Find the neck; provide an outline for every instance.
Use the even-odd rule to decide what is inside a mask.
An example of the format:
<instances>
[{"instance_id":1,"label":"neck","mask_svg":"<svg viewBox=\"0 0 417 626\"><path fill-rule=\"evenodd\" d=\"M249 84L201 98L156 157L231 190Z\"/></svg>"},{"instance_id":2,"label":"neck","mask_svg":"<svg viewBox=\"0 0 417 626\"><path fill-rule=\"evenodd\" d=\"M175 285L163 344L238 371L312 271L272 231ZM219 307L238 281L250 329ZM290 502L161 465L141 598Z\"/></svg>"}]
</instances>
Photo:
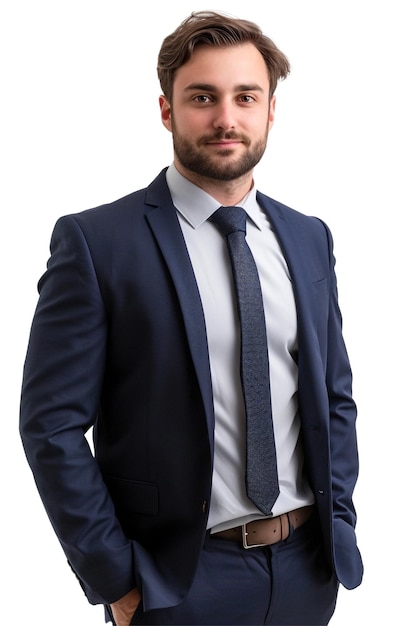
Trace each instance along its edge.
<instances>
[{"instance_id":1,"label":"neck","mask_svg":"<svg viewBox=\"0 0 417 626\"><path fill-rule=\"evenodd\" d=\"M205 191L207 193L218 201L223 206L231 206L239 204L242 199L249 193L253 185L253 170L244 175L236 179L229 181L221 181L199 175L185 168L175 160L175 165L178 171L188 180Z\"/></svg>"}]
</instances>

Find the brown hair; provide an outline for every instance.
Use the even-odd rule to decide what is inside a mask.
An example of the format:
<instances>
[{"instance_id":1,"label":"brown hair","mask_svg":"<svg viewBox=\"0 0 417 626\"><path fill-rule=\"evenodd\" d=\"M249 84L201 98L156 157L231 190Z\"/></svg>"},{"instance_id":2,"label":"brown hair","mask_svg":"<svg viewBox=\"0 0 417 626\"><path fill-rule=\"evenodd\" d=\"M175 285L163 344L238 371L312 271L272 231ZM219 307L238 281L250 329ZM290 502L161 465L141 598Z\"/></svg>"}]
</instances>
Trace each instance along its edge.
<instances>
[{"instance_id":1,"label":"brown hair","mask_svg":"<svg viewBox=\"0 0 417 626\"><path fill-rule=\"evenodd\" d=\"M270 85L270 97L274 93L279 79L285 79L290 70L290 65L288 60L269 37L265 36L257 25L249 21L235 18L209 11L192 12L173 33L164 39L159 53L157 70L162 91L170 102L172 98L173 84L176 70L190 59L195 48L201 45L209 45L221 47L226 47L249 42L255 46L263 57L268 70Z\"/></svg>"}]
</instances>

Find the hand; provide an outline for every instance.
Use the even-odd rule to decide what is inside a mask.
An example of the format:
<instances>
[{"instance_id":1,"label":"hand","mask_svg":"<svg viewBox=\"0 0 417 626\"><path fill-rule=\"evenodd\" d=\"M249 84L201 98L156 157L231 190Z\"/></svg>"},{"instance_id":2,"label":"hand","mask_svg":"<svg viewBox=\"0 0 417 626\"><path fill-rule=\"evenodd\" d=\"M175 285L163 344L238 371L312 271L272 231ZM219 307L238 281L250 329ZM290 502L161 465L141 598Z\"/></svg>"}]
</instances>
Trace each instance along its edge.
<instances>
[{"instance_id":1,"label":"hand","mask_svg":"<svg viewBox=\"0 0 417 626\"><path fill-rule=\"evenodd\" d=\"M117 626L129 626L132 618L138 607L141 600L141 595L136 587L119 600L110 605L116 625Z\"/></svg>"}]
</instances>

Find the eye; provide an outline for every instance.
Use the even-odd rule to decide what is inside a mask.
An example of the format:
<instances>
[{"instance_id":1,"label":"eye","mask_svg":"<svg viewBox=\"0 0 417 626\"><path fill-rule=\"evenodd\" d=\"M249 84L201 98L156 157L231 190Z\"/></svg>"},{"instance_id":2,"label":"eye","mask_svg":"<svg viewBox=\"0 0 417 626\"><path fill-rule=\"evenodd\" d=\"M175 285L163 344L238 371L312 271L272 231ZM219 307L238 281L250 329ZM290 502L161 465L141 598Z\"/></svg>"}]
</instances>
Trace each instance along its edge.
<instances>
[{"instance_id":1,"label":"eye","mask_svg":"<svg viewBox=\"0 0 417 626\"><path fill-rule=\"evenodd\" d=\"M255 98L252 96L247 94L243 94L239 96L239 99L241 102L249 104L255 102Z\"/></svg>"},{"instance_id":2,"label":"eye","mask_svg":"<svg viewBox=\"0 0 417 626\"><path fill-rule=\"evenodd\" d=\"M193 97L193 100L198 103L202 103L203 104L208 103L212 101L211 97L205 94L201 94Z\"/></svg>"}]
</instances>

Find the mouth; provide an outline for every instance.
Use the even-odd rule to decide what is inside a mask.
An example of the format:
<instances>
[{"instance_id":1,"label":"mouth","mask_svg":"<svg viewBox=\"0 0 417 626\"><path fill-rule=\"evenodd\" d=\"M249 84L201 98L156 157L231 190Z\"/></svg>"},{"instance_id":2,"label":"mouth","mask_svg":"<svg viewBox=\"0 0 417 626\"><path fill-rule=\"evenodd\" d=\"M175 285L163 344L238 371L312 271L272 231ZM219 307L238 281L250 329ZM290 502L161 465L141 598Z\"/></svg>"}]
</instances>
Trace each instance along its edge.
<instances>
[{"instance_id":1,"label":"mouth","mask_svg":"<svg viewBox=\"0 0 417 626\"><path fill-rule=\"evenodd\" d=\"M240 139L235 138L233 139L216 139L210 140L205 142L206 145L221 149L230 149L238 146L244 144L244 141Z\"/></svg>"},{"instance_id":2,"label":"mouth","mask_svg":"<svg viewBox=\"0 0 417 626\"><path fill-rule=\"evenodd\" d=\"M229 149L236 146L241 144L243 142L237 141L229 141L225 142L208 142L207 146L208 145L213 146L218 148L222 148Z\"/></svg>"},{"instance_id":3,"label":"mouth","mask_svg":"<svg viewBox=\"0 0 417 626\"><path fill-rule=\"evenodd\" d=\"M219 134L214 136L201 138L201 143L205 145L212 146L222 149L230 149L247 143L244 138L233 133L228 133L223 136Z\"/></svg>"}]
</instances>

